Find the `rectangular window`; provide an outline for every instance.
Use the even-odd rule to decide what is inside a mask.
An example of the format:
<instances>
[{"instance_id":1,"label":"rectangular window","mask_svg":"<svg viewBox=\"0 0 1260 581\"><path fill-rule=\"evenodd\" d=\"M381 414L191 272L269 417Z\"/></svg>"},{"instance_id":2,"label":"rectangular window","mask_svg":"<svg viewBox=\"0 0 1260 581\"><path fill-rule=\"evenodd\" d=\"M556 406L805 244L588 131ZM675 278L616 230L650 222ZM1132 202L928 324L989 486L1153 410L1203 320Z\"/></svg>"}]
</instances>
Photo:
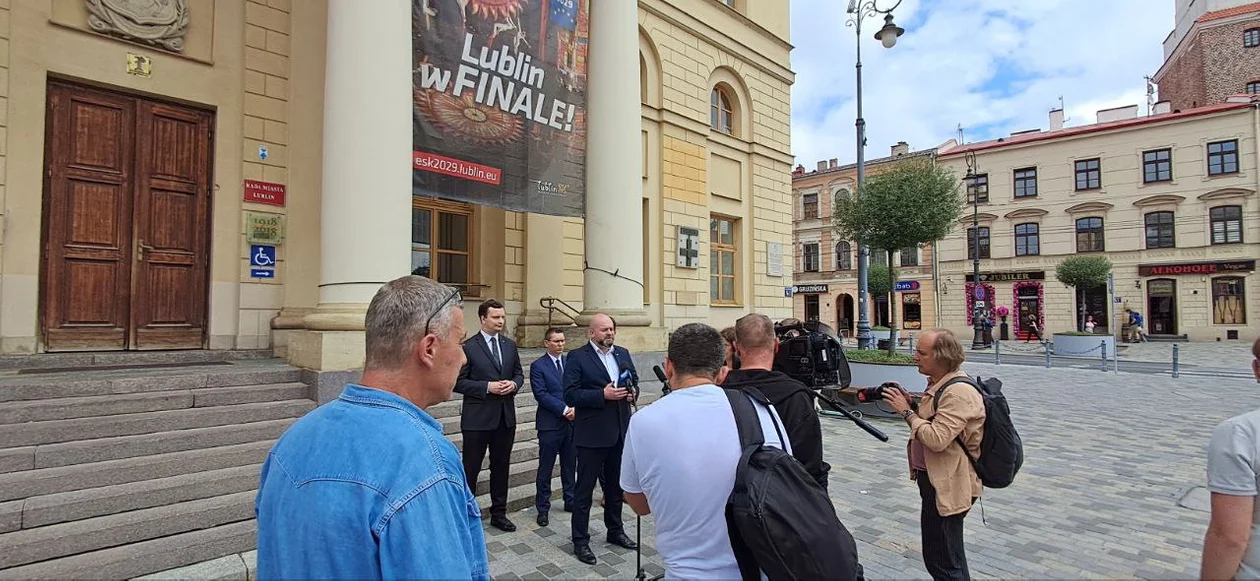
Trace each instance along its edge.
<instances>
[{"instance_id":1,"label":"rectangular window","mask_svg":"<svg viewBox=\"0 0 1260 581\"><path fill-rule=\"evenodd\" d=\"M987 174L979 174L974 177L974 181L968 194L968 203L975 201L979 203L987 203L989 200L989 193L988 178Z\"/></svg>"},{"instance_id":2,"label":"rectangular window","mask_svg":"<svg viewBox=\"0 0 1260 581\"><path fill-rule=\"evenodd\" d=\"M803 244L803 264L805 272L819 272L819 244L815 243Z\"/></svg>"},{"instance_id":3,"label":"rectangular window","mask_svg":"<svg viewBox=\"0 0 1260 581\"><path fill-rule=\"evenodd\" d=\"M736 235L738 220L730 217L711 215L710 225L710 303L736 304L737 277L736 273L737 257Z\"/></svg>"},{"instance_id":4,"label":"rectangular window","mask_svg":"<svg viewBox=\"0 0 1260 581\"><path fill-rule=\"evenodd\" d=\"M1144 183L1149 183L1167 181L1172 180L1171 161L1171 149L1162 149L1158 150L1143 152Z\"/></svg>"},{"instance_id":5,"label":"rectangular window","mask_svg":"<svg viewBox=\"0 0 1260 581\"><path fill-rule=\"evenodd\" d=\"M411 258L412 273L434 279L444 284L467 285L472 282L472 221L473 209L471 205L417 197L413 197L412 249ZM477 287L463 289L466 296L476 296Z\"/></svg>"},{"instance_id":6,"label":"rectangular window","mask_svg":"<svg viewBox=\"0 0 1260 581\"><path fill-rule=\"evenodd\" d=\"M900 261L899 259L900 266L905 267L919 266L918 248L913 246L902 249L899 253Z\"/></svg>"},{"instance_id":7,"label":"rectangular window","mask_svg":"<svg viewBox=\"0 0 1260 581\"><path fill-rule=\"evenodd\" d=\"M1037 171L1035 167L1032 168L1018 169L1014 171L1014 198L1036 197L1037 193Z\"/></svg>"},{"instance_id":8,"label":"rectangular window","mask_svg":"<svg viewBox=\"0 0 1260 581\"><path fill-rule=\"evenodd\" d=\"M1243 38L1244 47L1250 48L1260 46L1260 28L1252 28L1244 31Z\"/></svg>"},{"instance_id":9,"label":"rectangular window","mask_svg":"<svg viewBox=\"0 0 1260 581\"><path fill-rule=\"evenodd\" d=\"M886 251L871 248L868 249L869 255L869 260L868 264L874 266L888 266L888 259Z\"/></svg>"},{"instance_id":10,"label":"rectangular window","mask_svg":"<svg viewBox=\"0 0 1260 581\"><path fill-rule=\"evenodd\" d=\"M1241 206L1221 206L1210 209L1211 241L1212 245L1242 243L1242 213Z\"/></svg>"},{"instance_id":11,"label":"rectangular window","mask_svg":"<svg viewBox=\"0 0 1260 581\"><path fill-rule=\"evenodd\" d=\"M1245 92L1248 94L1260 94L1260 81L1250 81L1245 86Z\"/></svg>"},{"instance_id":12,"label":"rectangular window","mask_svg":"<svg viewBox=\"0 0 1260 581\"><path fill-rule=\"evenodd\" d=\"M990 227L979 227L979 238L978 242L979 248L979 258L985 259L990 258ZM976 228L968 228L968 258L973 259L977 258L976 254L977 238Z\"/></svg>"},{"instance_id":13,"label":"rectangular window","mask_svg":"<svg viewBox=\"0 0 1260 581\"><path fill-rule=\"evenodd\" d=\"M1098 217L1090 217L1076 220L1076 230L1077 252L1100 252L1105 251L1105 244L1103 219Z\"/></svg>"},{"instance_id":14,"label":"rectangular window","mask_svg":"<svg viewBox=\"0 0 1260 581\"><path fill-rule=\"evenodd\" d=\"M1028 256L1039 255L1039 224L1035 223L1024 223L1015 226L1015 252L1016 256Z\"/></svg>"},{"instance_id":15,"label":"rectangular window","mask_svg":"<svg viewBox=\"0 0 1260 581\"><path fill-rule=\"evenodd\" d=\"M1241 277L1222 277L1212 279L1213 309L1213 319L1215 324L1226 325L1237 325L1246 324L1245 301L1245 279Z\"/></svg>"},{"instance_id":16,"label":"rectangular window","mask_svg":"<svg viewBox=\"0 0 1260 581\"><path fill-rule=\"evenodd\" d=\"M804 299L805 309L805 321L816 321L820 319L819 295L815 294L807 294Z\"/></svg>"},{"instance_id":17,"label":"rectangular window","mask_svg":"<svg viewBox=\"0 0 1260 581\"><path fill-rule=\"evenodd\" d=\"M1078 191L1097 189L1101 187L1100 167L1100 158L1094 158L1092 159L1075 161L1075 189Z\"/></svg>"},{"instance_id":18,"label":"rectangular window","mask_svg":"<svg viewBox=\"0 0 1260 581\"><path fill-rule=\"evenodd\" d=\"M842 241L837 244L836 251L836 264L838 270L849 270L853 269L853 262L852 251L850 243Z\"/></svg>"},{"instance_id":19,"label":"rectangular window","mask_svg":"<svg viewBox=\"0 0 1260 581\"><path fill-rule=\"evenodd\" d=\"M1148 212L1144 217L1146 249L1175 248L1175 240L1174 213L1170 211Z\"/></svg>"},{"instance_id":20,"label":"rectangular window","mask_svg":"<svg viewBox=\"0 0 1260 581\"><path fill-rule=\"evenodd\" d=\"M818 218L819 209L818 204L818 194L805 194L803 197L803 219L813 219Z\"/></svg>"},{"instance_id":21,"label":"rectangular window","mask_svg":"<svg viewBox=\"0 0 1260 581\"><path fill-rule=\"evenodd\" d=\"M1238 144L1236 140L1207 143L1208 161L1208 175L1216 175L1230 174L1239 172L1238 163Z\"/></svg>"},{"instance_id":22,"label":"rectangular window","mask_svg":"<svg viewBox=\"0 0 1260 581\"><path fill-rule=\"evenodd\" d=\"M903 322L902 327L906 329L922 329L921 297L920 293L902 293L902 318Z\"/></svg>"}]
</instances>

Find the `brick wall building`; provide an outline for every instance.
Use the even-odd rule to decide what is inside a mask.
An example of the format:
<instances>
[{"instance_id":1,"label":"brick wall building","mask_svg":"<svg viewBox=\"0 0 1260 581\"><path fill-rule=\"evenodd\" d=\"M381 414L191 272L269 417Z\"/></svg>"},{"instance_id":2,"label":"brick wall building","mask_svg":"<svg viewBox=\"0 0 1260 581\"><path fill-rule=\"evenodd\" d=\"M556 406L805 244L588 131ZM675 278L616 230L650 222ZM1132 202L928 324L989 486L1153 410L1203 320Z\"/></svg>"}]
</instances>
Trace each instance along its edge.
<instances>
[{"instance_id":1,"label":"brick wall building","mask_svg":"<svg viewBox=\"0 0 1260 581\"><path fill-rule=\"evenodd\" d=\"M1158 84L1160 100L1169 102L1172 110L1181 110L1224 102L1229 95L1260 92L1260 2L1205 13L1195 19L1153 79Z\"/></svg>"}]
</instances>

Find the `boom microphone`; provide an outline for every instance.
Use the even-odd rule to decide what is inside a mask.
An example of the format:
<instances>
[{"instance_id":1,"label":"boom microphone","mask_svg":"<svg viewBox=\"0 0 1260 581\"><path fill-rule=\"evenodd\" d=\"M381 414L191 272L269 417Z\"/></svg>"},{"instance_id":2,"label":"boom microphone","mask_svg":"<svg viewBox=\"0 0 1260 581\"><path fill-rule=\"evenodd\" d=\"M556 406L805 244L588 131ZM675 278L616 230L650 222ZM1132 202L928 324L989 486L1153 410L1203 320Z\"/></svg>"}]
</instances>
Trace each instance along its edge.
<instances>
[{"instance_id":1,"label":"boom microphone","mask_svg":"<svg viewBox=\"0 0 1260 581\"><path fill-rule=\"evenodd\" d=\"M671 390L667 377L659 365L657 366L653 366L652 370L658 379L662 384L662 395L668 395Z\"/></svg>"}]
</instances>

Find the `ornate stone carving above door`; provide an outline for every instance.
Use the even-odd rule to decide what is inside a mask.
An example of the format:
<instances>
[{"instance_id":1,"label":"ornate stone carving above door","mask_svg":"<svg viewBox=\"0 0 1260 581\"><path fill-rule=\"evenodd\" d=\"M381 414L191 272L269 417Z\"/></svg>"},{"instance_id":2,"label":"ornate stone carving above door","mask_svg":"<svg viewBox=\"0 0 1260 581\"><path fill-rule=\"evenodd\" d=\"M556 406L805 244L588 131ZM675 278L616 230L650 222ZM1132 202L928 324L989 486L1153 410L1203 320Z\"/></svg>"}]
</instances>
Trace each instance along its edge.
<instances>
[{"instance_id":1,"label":"ornate stone carving above door","mask_svg":"<svg viewBox=\"0 0 1260 581\"><path fill-rule=\"evenodd\" d=\"M96 32L156 46L175 52L181 52L184 47L184 39L190 19L187 0L84 0L88 14L88 25Z\"/></svg>"}]
</instances>

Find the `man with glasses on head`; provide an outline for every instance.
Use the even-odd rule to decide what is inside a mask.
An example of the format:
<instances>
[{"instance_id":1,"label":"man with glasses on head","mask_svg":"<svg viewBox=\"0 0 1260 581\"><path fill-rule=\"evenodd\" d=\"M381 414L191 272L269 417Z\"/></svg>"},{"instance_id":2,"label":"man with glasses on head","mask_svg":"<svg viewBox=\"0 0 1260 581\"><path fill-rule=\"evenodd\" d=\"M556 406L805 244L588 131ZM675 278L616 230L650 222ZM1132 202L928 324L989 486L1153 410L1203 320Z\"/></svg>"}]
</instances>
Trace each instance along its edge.
<instances>
[{"instance_id":1,"label":"man with glasses on head","mask_svg":"<svg viewBox=\"0 0 1260 581\"><path fill-rule=\"evenodd\" d=\"M294 423L274 445L263 467L256 502L259 579L366 578L438 578L489 579L485 542L477 504L466 484L458 452L426 409L449 399L463 361L464 322L458 292L421 276L405 276L384 285L370 302L365 321L366 357L361 381L347 385L338 399L314 410Z\"/></svg>"},{"instance_id":2,"label":"man with glasses on head","mask_svg":"<svg viewBox=\"0 0 1260 581\"><path fill-rule=\"evenodd\" d=\"M548 526L553 468L558 454L560 461L560 475L562 484L564 512L573 512L574 502L574 487L576 476L576 453L573 443L573 420L575 416L574 408L564 403L563 371L566 364L564 350L566 339L562 329L550 328L545 331L545 345L547 352L531 364L530 377L531 390L537 402L536 424L539 440L539 462L536 481L536 494L537 522L539 526Z\"/></svg>"}]
</instances>

